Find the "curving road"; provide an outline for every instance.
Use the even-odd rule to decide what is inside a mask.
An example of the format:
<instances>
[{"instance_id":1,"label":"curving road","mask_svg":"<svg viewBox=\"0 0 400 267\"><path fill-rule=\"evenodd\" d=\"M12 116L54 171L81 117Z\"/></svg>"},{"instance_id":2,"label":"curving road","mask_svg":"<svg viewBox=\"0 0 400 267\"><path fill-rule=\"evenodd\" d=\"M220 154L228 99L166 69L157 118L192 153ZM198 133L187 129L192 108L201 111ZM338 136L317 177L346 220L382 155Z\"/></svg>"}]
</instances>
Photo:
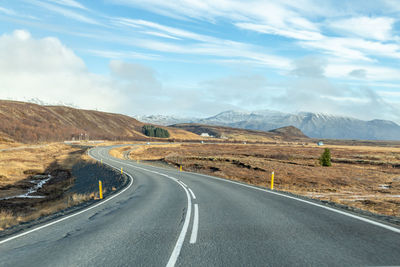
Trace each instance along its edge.
<instances>
[{"instance_id":1,"label":"curving road","mask_svg":"<svg viewBox=\"0 0 400 267\"><path fill-rule=\"evenodd\" d=\"M108 153L109 147L100 147L90 151L91 156L119 169L123 167L124 171L133 177L133 182L124 190L80 212L34 228L0 241L0 266L182 266L335 266L400 265L400 232L399 228L285 195L213 177L152 167L110 157Z\"/></svg>"}]
</instances>

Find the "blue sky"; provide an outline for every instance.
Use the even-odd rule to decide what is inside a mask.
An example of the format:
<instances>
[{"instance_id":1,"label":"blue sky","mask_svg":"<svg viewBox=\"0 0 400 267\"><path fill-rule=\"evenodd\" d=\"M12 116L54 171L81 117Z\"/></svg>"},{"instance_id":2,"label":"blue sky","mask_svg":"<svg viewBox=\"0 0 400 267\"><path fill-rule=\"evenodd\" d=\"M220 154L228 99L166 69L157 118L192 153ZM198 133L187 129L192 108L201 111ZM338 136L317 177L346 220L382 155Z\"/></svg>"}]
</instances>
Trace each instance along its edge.
<instances>
[{"instance_id":1,"label":"blue sky","mask_svg":"<svg viewBox=\"0 0 400 267\"><path fill-rule=\"evenodd\" d=\"M209 116L228 109L252 110L271 109L287 112L307 111L336 114L366 119L389 119L400 123L400 65L400 1L313 1L309 0L287 1L233 1L209 0L159 1L112 0L96 1L52 0L0 1L0 99L29 100L35 98L50 104L64 103L83 108L103 110L131 115L156 114L187 116Z\"/></svg>"}]
</instances>

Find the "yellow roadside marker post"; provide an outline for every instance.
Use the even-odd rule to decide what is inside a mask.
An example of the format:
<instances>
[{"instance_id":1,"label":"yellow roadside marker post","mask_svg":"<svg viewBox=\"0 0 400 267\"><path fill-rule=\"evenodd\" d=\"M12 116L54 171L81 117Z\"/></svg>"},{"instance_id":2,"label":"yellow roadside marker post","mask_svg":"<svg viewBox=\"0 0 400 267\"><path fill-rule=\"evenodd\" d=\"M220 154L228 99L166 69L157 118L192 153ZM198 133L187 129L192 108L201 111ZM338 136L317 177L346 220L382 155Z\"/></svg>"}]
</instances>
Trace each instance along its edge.
<instances>
[{"instance_id":1,"label":"yellow roadside marker post","mask_svg":"<svg viewBox=\"0 0 400 267\"><path fill-rule=\"evenodd\" d=\"M99 195L100 199L103 199L102 187L102 183L99 179Z\"/></svg>"},{"instance_id":2,"label":"yellow roadside marker post","mask_svg":"<svg viewBox=\"0 0 400 267\"><path fill-rule=\"evenodd\" d=\"M182 165L180 165L180 170L182 173Z\"/></svg>"},{"instance_id":3,"label":"yellow roadside marker post","mask_svg":"<svg viewBox=\"0 0 400 267\"><path fill-rule=\"evenodd\" d=\"M271 177L271 190L275 189L274 188L274 172L272 172Z\"/></svg>"},{"instance_id":4,"label":"yellow roadside marker post","mask_svg":"<svg viewBox=\"0 0 400 267\"><path fill-rule=\"evenodd\" d=\"M102 164L102 158L101 160L101 166Z\"/></svg>"},{"instance_id":5,"label":"yellow roadside marker post","mask_svg":"<svg viewBox=\"0 0 400 267\"><path fill-rule=\"evenodd\" d=\"M123 173L123 168L121 166L121 176Z\"/></svg>"}]
</instances>

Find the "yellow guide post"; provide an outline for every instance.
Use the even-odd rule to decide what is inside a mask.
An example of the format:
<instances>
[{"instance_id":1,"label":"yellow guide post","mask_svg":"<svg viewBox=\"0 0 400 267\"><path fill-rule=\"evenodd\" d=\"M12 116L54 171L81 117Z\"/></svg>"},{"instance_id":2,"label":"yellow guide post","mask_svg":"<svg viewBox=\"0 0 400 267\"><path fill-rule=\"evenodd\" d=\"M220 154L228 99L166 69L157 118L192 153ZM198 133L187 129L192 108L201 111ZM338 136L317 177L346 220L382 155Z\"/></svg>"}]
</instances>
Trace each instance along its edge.
<instances>
[{"instance_id":1,"label":"yellow guide post","mask_svg":"<svg viewBox=\"0 0 400 267\"><path fill-rule=\"evenodd\" d=\"M123 168L121 166L121 174L123 174Z\"/></svg>"},{"instance_id":2,"label":"yellow guide post","mask_svg":"<svg viewBox=\"0 0 400 267\"><path fill-rule=\"evenodd\" d=\"M275 189L274 188L274 172L272 172L271 177L271 190Z\"/></svg>"},{"instance_id":3,"label":"yellow guide post","mask_svg":"<svg viewBox=\"0 0 400 267\"><path fill-rule=\"evenodd\" d=\"M102 158L101 160L101 166L102 164Z\"/></svg>"},{"instance_id":4,"label":"yellow guide post","mask_svg":"<svg viewBox=\"0 0 400 267\"><path fill-rule=\"evenodd\" d=\"M180 171L182 171L182 165L180 165Z\"/></svg>"},{"instance_id":5,"label":"yellow guide post","mask_svg":"<svg viewBox=\"0 0 400 267\"><path fill-rule=\"evenodd\" d=\"M99 195L100 199L103 199L102 187L102 183L99 179Z\"/></svg>"}]
</instances>

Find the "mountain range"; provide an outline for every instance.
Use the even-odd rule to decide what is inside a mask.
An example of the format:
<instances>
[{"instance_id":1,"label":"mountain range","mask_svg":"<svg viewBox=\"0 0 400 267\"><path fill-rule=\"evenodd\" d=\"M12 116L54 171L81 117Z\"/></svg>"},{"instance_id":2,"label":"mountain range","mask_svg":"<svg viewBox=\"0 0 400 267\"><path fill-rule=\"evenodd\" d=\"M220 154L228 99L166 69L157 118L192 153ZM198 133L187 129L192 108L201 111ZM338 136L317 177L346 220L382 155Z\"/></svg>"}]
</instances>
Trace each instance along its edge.
<instances>
[{"instance_id":1,"label":"mountain range","mask_svg":"<svg viewBox=\"0 0 400 267\"><path fill-rule=\"evenodd\" d=\"M340 116L318 113L305 112L293 113L286 113L268 110L263 110L250 112L230 110L223 112L211 117L205 118L175 118L172 116L160 116L156 115L135 117L140 121L148 123L155 123L161 125L167 125L183 123L197 123L255 130L268 131L278 128L288 126L293 126L298 128L306 135L313 138L342 139L369 140L400 140L400 126L394 122L386 120L373 120L367 121L349 117Z\"/></svg>"},{"instance_id":2,"label":"mountain range","mask_svg":"<svg viewBox=\"0 0 400 267\"><path fill-rule=\"evenodd\" d=\"M140 141L160 141L166 139L149 138L142 133L142 129L145 124L129 116L113 113L104 112L93 110L87 110L61 105L48 105L42 102L36 103L5 100L0 100L0 145L15 143L29 143L74 140L122 140L127 141L131 140ZM214 125L196 125L192 124L188 125L182 124L171 127L163 126L158 126L158 122L162 121L171 123L174 118L165 116L153 116L151 124L156 127L161 127L168 131L170 135L170 140L181 141L194 141L207 140L199 135L205 132L213 136L236 141L270 142L275 140L298 140L308 138L297 129L293 127L286 127L269 132L225 127Z\"/></svg>"}]
</instances>

